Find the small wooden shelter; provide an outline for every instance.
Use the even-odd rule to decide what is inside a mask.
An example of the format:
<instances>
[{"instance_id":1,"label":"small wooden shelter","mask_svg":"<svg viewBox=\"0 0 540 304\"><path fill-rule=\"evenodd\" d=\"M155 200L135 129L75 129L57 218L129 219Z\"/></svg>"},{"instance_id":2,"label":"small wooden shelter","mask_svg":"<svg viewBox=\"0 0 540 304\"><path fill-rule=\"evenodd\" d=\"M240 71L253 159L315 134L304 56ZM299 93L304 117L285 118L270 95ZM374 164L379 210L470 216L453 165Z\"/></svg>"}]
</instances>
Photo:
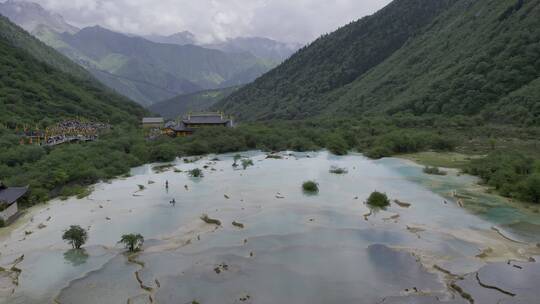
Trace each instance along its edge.
<instances>
[{"instance_id":1,"label":"small wooden shelter","mask_svg":"<svg viewBox=\"0 0 540 304\"><path fill-rule=\"evenodd\" d=\"M18 205L17 201L22 197L28 192L28 187L7 187L0 181L0 219L7 223L18 213Z\"/></svg>"}]
</instances>

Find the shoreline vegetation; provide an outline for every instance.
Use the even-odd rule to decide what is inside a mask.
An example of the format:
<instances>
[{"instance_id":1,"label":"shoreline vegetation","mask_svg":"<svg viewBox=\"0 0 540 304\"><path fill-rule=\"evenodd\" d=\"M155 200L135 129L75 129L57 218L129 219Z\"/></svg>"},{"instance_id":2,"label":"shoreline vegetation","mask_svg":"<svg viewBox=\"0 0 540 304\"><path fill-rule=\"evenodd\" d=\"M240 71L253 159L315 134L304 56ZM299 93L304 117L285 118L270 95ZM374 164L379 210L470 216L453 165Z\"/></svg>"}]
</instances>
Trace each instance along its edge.
<instances>
[{"instance_id":1,"label":"shoreline vegetation","mask_svg":"<svg viewBox=\"0 0 540 304\"><path fill-rule=\"evenodd\" d=\"M54 198L87 195L88 187L100 181L105 181L127 174L131 168L147 163L172 161L177 157L239 152L256 149L268 152L290 150L302 152L326 149L337 155L344 155L351 151L357 151L372 159L394 156L410 159L423 165L458 169L465 173L480 177L483 184L508 198L533 203L540 203L540 128L522 128L500 125L485 125L478 118L464 117L445 118L440 117L391 116L356 119L324 119L244 124L232 129L202 129L191 137L173 138L164 137L149 141L145 139L138 126L127 123L116 125L98 141L81 144L67 144L52 148L33 145L19 145L17 137L12 130L0 125L0 178L9 186L29 185L31 190L28 196L21 204L23 208L47 201Z\"/></svg>"}]
</instances>

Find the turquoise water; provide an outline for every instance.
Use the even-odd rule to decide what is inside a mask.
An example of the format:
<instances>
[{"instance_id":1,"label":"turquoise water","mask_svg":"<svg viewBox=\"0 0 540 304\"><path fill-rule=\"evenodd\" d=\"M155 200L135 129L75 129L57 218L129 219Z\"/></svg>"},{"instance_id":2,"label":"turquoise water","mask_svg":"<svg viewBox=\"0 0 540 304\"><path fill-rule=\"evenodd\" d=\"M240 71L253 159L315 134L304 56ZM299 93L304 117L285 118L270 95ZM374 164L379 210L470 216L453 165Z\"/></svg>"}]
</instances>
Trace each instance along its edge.
<instances>
[{"instance_id":1,"label":"turquoise water","mask_svg":"<svg viewBox=\"0 0 540 304\"><path fill-rule=\"evenodd\" d=\"M443 177L424 175L420 166L398 159L369 160L360 155L337 157L324 152L296 154L283 153L283 160L268 159L260 152L243 153L254 161L254 166L241 171L232 167L233 155L218 155L219 161L212 161L214 155L189 164L180 159L174 164L176 169L158 173L149 165L133 169L131 177L97 185L91 196L81 200L56 201L43 208L34 210L25 218L29 221L0 240L2 266L9 266L12 261L24 254L24 260L16 266L23 270L13 294L0 294L1 303L41 303L55 300L61 303L149 303L151 299L157 303L190 303L195 300L201 303L379 303L386 299L390 303L432 303L437 302L466 303L448 288L443 275L432 268L435 263L464 274L476 271L490 261L475 257L487 248L492 248L492 260L512 258L526 259L537 252L534 242L519 243L506 240L491 229L495 225L513 236L528 240L536 236L537 215L504 205L498 198L487 195L470 198L462 209L450 195L455 189L461 194L469 193L476 183L474 178L452 174ZM68 255L69 246L61 241L61 234L72 223L90 229L86 255ZM144 250L137 258L144 266L128 262L118 242L123 233L141 233L146 239ZM395 205L365 217L370 211L363 201L375 190L388 193L389 198L411 203L410 209ZM315 180L321 189L318 195L305 195L300 187L305 180ZM196 180L187 176L186 170L204 167L204 177ZM198 219L203 213L221 221L221 227L209 225ZM349 174L339 175L328 173L331 166L346 167ZM244 229L233 226L232 221L243 223ZM174 198L177 203L174 207L168 202ZM37 228L40 223L46 223L46 228ZM139 191L138 185L144 185L146 189Z\"/></svg>"},{"instance_id":2,"label":"turquoise water","mask_svg":"<svg viewBox=\"0 0 540 304\"><path fill-rule=\"evenodd\" d=\"M394 159L385 159L380 161L397 171L400 175L404 176L409 180L420 184L444 197L448 200L456 200L460 198L452 197L452 192L457 191L458 195L463 196L462 201L468 212L480 217L505 230L508 234L517 239L521 239L525 241L540 243L540 214L535 212L536 208L529 210L522 205L515 205L509 204L508 200L499 196L487 193L478 184L478 179L474 177L465 175L460 175L455 172L451 171L445 176L432 176L423 174L421 166L413 166L400 160Z\"/></svg>"}]
</instances>

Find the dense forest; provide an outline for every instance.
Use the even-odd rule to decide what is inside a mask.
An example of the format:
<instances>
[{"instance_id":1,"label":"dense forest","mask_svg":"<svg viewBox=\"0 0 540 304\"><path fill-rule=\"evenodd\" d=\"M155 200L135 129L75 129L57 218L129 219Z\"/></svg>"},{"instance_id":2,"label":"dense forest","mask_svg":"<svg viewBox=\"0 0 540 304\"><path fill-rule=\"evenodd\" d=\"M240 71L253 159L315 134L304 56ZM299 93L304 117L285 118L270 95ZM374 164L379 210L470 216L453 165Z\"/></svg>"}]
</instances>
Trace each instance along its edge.
<instances>
[{"instance_id":1,"label":"dense forest","mask_svg":"<svg viewBox=\"0 0 540 304\"><path fill-rule=\"evenodd\" d=\"M462 1L438 19L422 35L411 41L381 65L347 87L335 92L329 99L339 96L335 111L339 113L379 113L384 111L389 114L404 112L420 115L431 113L447 115L477 115L492 122L525 125L540 125L540 96L538 86L540 75L540 1L500 0L495 1Z\"/></svg>"},{"instance_id":2,"label":"dense forest","mask_svg":"<svg viewBox=\"0 0 540 304\"><path fill-rule=\"evenodd\" d=\"M460 0L456 1L429 1L397 0L375 15L360 20L319 39L274 70L217 104L215 108L223 108L244 120L298 119L320 115L337 116L349 116L406 113L421 115L428 113L447 115L479 115L494 122L527 125L540 125L540 96L538 86L540 79L540 17L540 3L536 1L509 0L479 1Z\"/></svg>"}]
</instances>

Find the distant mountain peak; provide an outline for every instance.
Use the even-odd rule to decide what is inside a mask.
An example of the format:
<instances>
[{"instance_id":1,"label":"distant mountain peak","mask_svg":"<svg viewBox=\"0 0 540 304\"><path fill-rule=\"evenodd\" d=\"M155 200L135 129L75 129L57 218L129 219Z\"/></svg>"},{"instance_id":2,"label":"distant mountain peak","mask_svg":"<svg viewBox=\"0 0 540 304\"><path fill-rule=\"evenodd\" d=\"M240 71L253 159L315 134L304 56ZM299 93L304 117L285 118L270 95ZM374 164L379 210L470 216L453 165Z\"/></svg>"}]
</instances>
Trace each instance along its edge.
<instances>
[{"instance_id":1,"label":"distant mountain peak","mask_svg":"<svg viewBox=\"0 0 540 304\"><path fill-rule=\"evenodd\" d=\"M59 33L65 33L63 32L73 33L77 32L79 29L66 22L61 15L52 13L43 8L42 6L36 3L28 1L22 1L8 0L8 1L0 4L0 14L5 16L15 23L22 27L28 32L32 32L41 26L45 26Z\"/></svg>"},{"instance_id":2,"label":"distant mountain peak","mask_svg":"<svg viewBox=\"0 0 540 304\"><path fill-rule=\"evenodd\" d=\"M184 45L197 45L197 40L196 36L192 33L188 31L179 32L169 35L159 35L155 34L142 37L153 42L159 43L170 44L174 44L183 46Z\"/></svg>"},{"instance_id":3,"label":"distant mountain peak","mask_svg":"<svg viewBox=\"0 0 540 304\"><path fill-rule=\"evenodd\" d=\"M280 63L289 57L301 47L301 44L294 44L281 42L268 38L254 36L256 37L241 37L229 38L224 41L203 45L206 47L221 50L227 52L235 53L248 52L262 59L268 60L276 63Z\"/></svg>"},{"instance_id":4,"label":"distant mountain peak","mask_svg":"<svg viewBox=\"0 0 540 304\"><path fill-rule=\"evenodd\" d=\"M99 25L92 25L94 26L90 26L82 28L79 32L82 33L88 32L89 33L117 33L115 32Z\"/></svg>"}]
</instances>

